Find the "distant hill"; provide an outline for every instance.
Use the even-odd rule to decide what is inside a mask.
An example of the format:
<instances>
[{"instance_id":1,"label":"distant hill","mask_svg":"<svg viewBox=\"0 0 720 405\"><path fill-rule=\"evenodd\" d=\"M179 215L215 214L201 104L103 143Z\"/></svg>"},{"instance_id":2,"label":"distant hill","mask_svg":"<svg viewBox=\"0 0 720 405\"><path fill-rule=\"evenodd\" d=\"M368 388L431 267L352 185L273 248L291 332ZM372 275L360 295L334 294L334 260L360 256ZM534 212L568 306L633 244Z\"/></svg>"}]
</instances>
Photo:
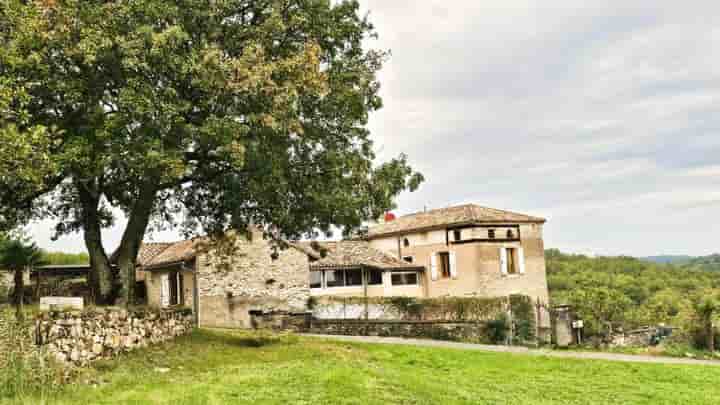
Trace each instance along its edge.
<instances>
[{"instance_id":1,"label":"distant hill","mask_svg":"<svg viewBox=\"0 0 720 405\"><path fill-rule=\"evenodd\" d=\"M714 254L712 255L694 258L688 263L682 265L683 268L694 270L720 271L720 254Z\"/></svg>"},{"instance_id":2,"label":"distant hill","mask_svg":"<svg viewBox=\"0 0 720 405\"><path fill-rule=\"evenodd\" d=\"M664 255L644 257L638 258L643 261L659 264L671 264L679 268L690 270L720 271L720 254L712 254L714 255L696 257L684 255Z\"/></svg>"},{"instance_id":3,"label":"distant hill","mask_svg":"<svg viewBox=\"0 0 720 405\"><path fill-rule=\"evenodd\" d=\"M696 257L685 255L660 255L656 256L651 256L638 258L641 260L661 264L675 264L679 265L686 264L690 262L696 258Z\"/></svg>"}]
</instances>

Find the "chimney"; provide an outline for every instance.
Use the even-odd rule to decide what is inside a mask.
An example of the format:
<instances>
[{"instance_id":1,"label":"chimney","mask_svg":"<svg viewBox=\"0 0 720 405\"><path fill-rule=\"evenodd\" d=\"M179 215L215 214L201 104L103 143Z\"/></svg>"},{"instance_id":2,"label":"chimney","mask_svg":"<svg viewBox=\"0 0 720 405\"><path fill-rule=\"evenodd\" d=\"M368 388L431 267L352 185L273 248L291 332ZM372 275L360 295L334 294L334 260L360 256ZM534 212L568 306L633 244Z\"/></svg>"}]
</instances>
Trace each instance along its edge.
<instances>
[{"instance_id":1,"label":"chimney","mask_svg":"<svg viewBox=\"0 0 720 405\"><path fill-rule=\"evenodd\" d=\"M386 212L384 216L384 222L390 222L395 220L396 218L395 214L391 212Z\"/></svg>"}]
</instances>

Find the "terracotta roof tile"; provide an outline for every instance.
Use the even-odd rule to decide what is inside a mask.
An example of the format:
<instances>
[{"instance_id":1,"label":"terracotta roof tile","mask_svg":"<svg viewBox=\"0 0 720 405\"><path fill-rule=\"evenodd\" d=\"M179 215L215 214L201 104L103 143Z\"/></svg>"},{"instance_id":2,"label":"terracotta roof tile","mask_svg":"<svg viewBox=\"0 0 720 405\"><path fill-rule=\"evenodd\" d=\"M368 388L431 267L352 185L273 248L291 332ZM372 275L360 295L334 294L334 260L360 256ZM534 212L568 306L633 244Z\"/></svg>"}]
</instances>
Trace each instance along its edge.
<instances>
[{"instance_id":1,"label":"terracotta roof tile","mask_svg":"<svg viewBox=\"0 0 720 405\"><path fill-rule=\"evenodd\" d=\"M191 260L195 258L198 252L198 245L202 243L203 239L197 238L188 240L172 243L161 252L145 262L138 264L144 267L151 267Z\"/></svg>"},{"instance_id":2,"label":"terracotta roof tile","mask_svg":"<svg viewBox=\"0 0 720 405\"><path fill-rule=\"evenodd\" d=\"M480 223L544 223L546 219L497 209L489 208L473 204L468 204L432 210L402 216L390 222L370 227L367 234L369 238L420 230L428 230L453 225Z\"/></svg>"},{"instance_id":3,"label":"terracotta roof tile","mask_svg":"<svg viewBox=\"0 0 720 405\"><path fill-rule=\"evenodd\" d=\"M147 243L143 242L140 247L137 259L137 265L143 266L150 262L154 258L160 254L169 247L172 246L172 243Z\"/></svg>"},{"instance_id":4,"label":"terracotta roof tile","mask_svg":"<svg viewBox=\"0 0 720 405\"><path fill-rule=\"evenodd\" d=\"M310 244L325 250L324 257L310 265L315 268L357 266L362 265L381 269L398 270L416 270L424 267L405 262L371 247L368 242L352 240L353 241L324 242L319 242Z\"/></svg>"}]
</instances>

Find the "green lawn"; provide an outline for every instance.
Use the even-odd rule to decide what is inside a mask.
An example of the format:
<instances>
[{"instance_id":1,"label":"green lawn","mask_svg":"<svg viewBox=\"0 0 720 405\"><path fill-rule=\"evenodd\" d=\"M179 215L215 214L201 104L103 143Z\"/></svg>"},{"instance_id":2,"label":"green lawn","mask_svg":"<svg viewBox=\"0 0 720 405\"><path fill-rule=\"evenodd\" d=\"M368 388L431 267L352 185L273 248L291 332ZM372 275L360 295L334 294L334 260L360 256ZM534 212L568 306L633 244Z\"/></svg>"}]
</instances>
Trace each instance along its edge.
<instances>
[{"instance_id":1,"label":"green lawn","mask_svg":"<svg viewBox=\"0 0 720 405\"><path fill-rule=\"evenodd\" d=\"M506 404L621 404L636 403L659 404L697 404L720 403L720 367L658 365L563 359L418 347L339 343L294 336L275 337L248 333L204 330L166 345L133 353L115 361L98 363L80 379L91 383L69 388L52 399L28 398L15 402L65 404L266 404Z\"/></svg>"}]
</instances>

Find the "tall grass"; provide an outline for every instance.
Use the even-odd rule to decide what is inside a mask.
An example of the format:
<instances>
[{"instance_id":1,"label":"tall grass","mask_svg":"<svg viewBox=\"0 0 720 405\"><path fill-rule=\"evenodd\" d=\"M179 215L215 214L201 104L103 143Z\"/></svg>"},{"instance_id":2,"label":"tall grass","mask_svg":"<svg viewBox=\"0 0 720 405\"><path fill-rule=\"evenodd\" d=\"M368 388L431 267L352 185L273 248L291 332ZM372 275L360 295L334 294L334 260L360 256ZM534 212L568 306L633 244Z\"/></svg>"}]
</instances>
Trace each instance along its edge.
<instances>
[{"instance_id":1,"label":"tall grass","mask_svg":"<svg viewBox=\"0 0 720 405\"><path fill-rule=\"evenodd\" d=\"M63 376L63 372L47 354L45 350L36 346L33 341L33 326L32 321L17 321L11 311L7 309L0 309L0 399L4 398L19 399L30 396L36 396L44 397L58 388Z\"/></svg>"}]
</instances>

